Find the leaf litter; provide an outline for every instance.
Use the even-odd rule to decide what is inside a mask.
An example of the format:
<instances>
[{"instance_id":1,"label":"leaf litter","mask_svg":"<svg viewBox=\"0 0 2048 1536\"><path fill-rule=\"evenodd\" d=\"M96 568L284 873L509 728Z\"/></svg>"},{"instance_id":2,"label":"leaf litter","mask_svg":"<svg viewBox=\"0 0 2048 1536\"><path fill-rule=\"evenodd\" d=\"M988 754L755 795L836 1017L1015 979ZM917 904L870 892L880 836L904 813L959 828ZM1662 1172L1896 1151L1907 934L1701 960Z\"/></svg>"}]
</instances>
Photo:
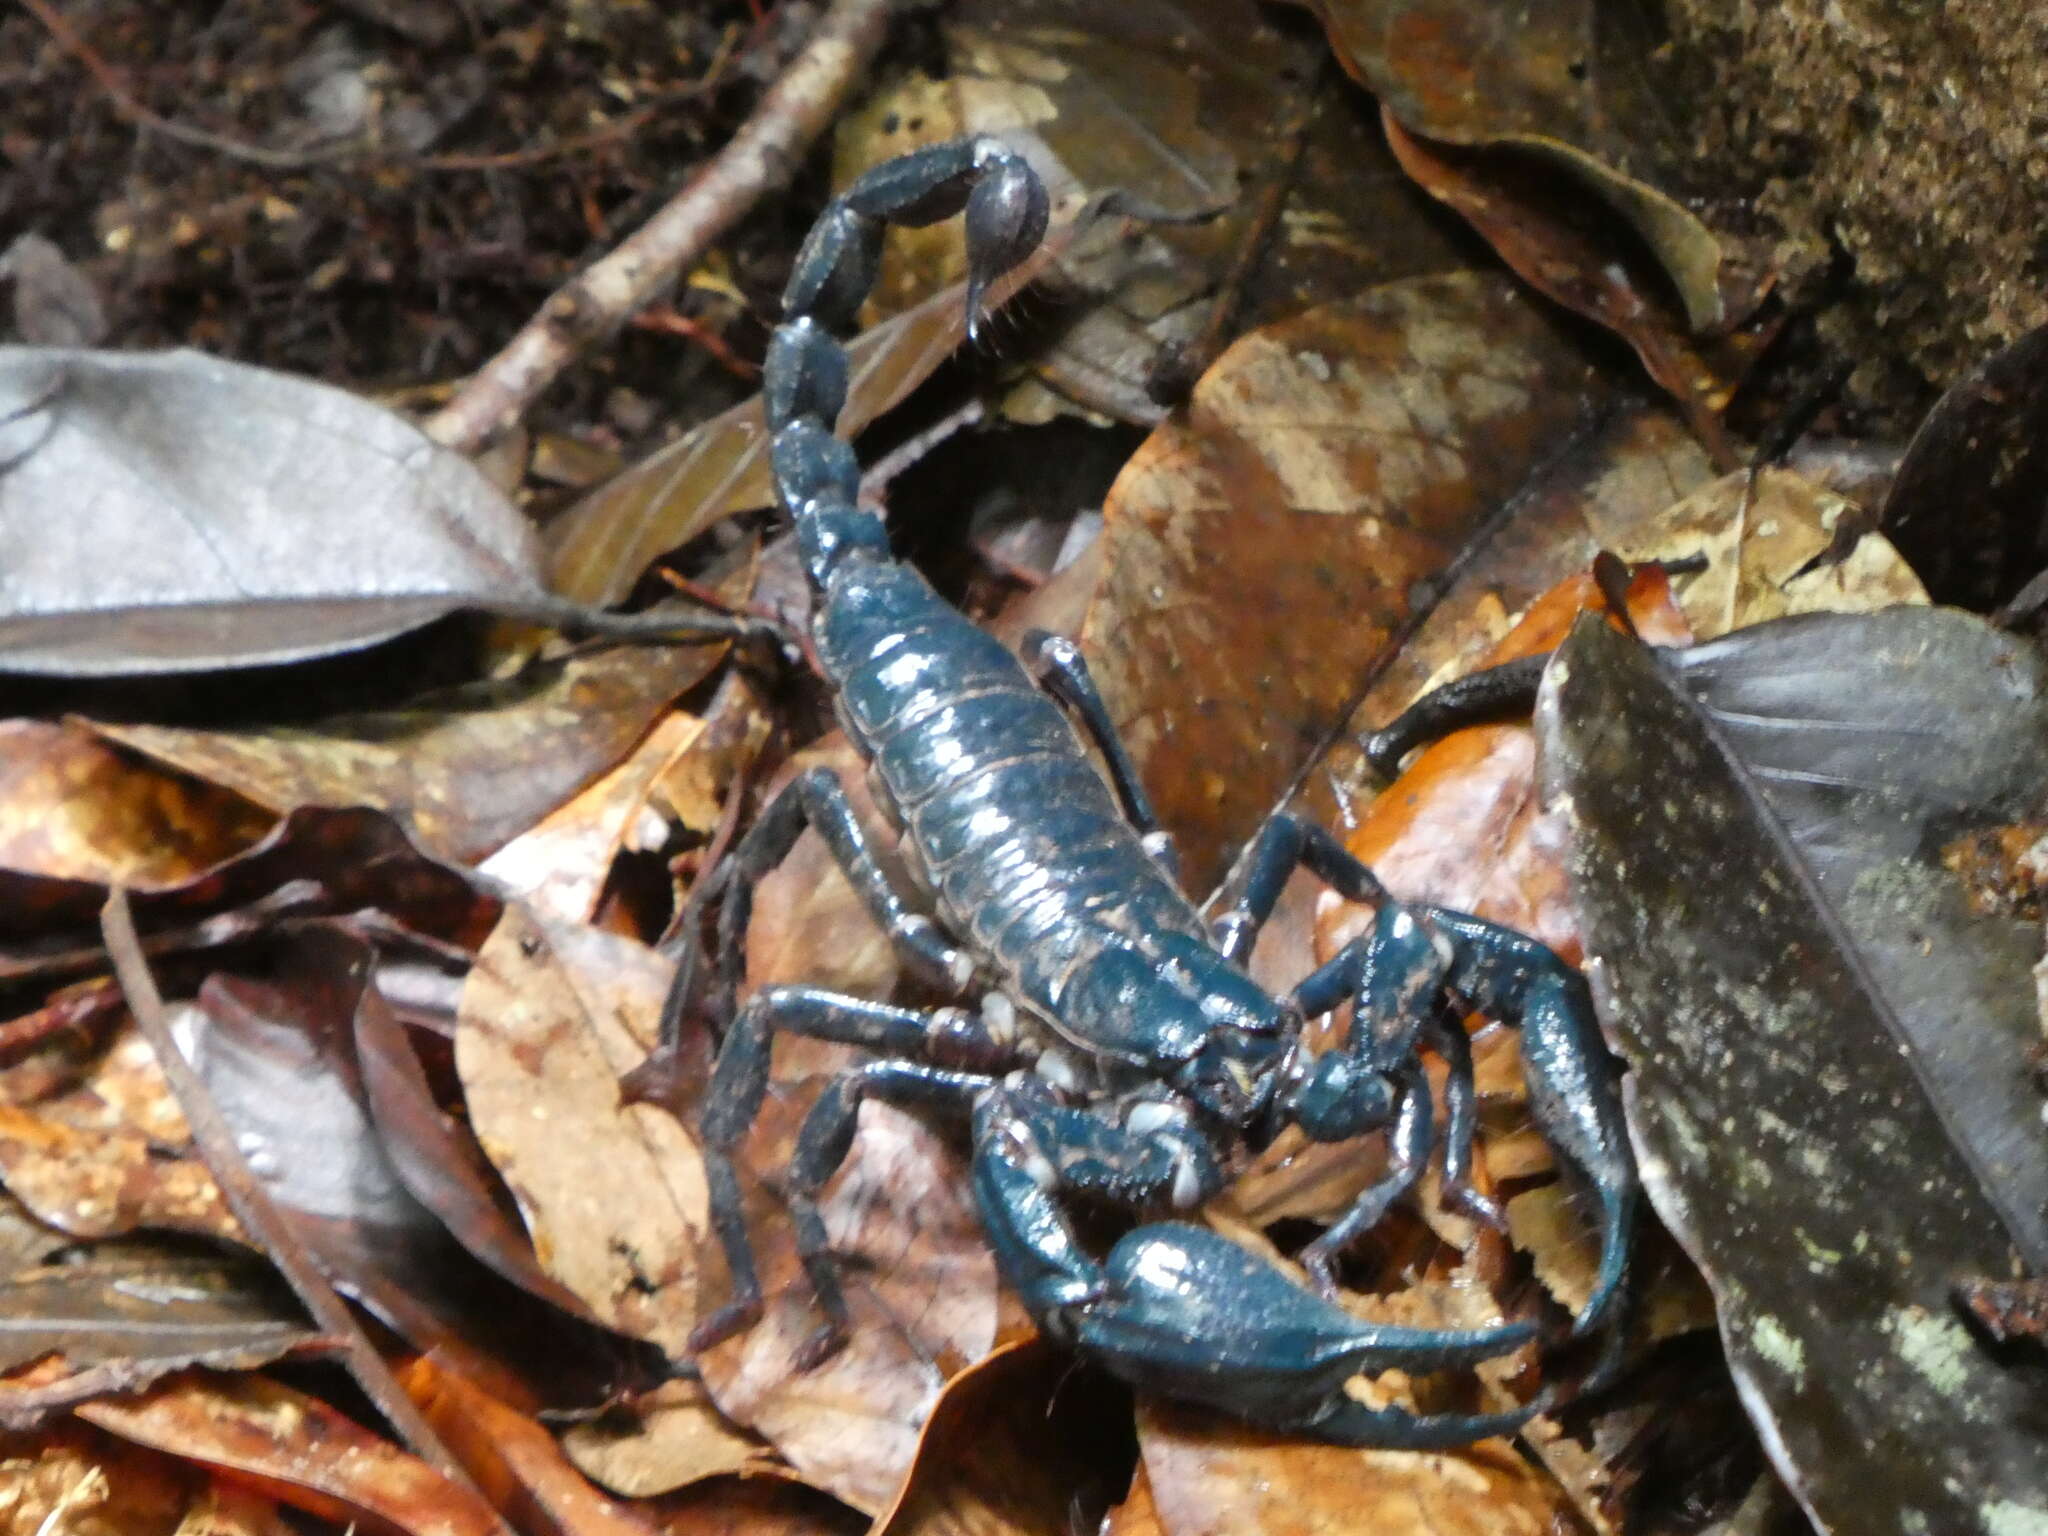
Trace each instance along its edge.
<instances>
[{"instance_id":1,"label":"leaf litter","mask_svg":"<svg viewBox=\"0 0 2048 1536\"><path fill-rule=\"evenodd\" d=\"M465 708L442 697L295 730L200 731L169 723L16 728L30 768L0 874L13 901L0 961L24 1008L0 1029L15 1140L61 1150L0 1166L52 1219L99 1198L122 1216L232 1232L162 1095L105 996L95 912L113 883L135 883L144 948L178 995L200 994L219 1040L268 1041L214 1088L278 1146L324 1136L337 1150L305 1198L390 1213L455 1257L424 1268L358 1255L394 1321L439 1352L404 1372L487 1500L443 1497L420 1461L394 1460L385 1504L282 1443L276 1426L338 1423L261 1377L191 1378L137 1402L124 1426L323 1516L439 1531L499 1518L554 1532L852 1530L1043 1532L1096 1523L1124 1531L1354 1528L1667 1530L1633 1486L1644 1425L1675 1421L1669 1370L1707 1315L1681 1261L1643 1250L1636 1386L1526 1438L1428 1458L1285 1444L1186 1410L1103 1392L1030 1334L977 1233L956 1139L873 1106L825 1208L863 1326L842 1357L799 1373L792 1354L817 1321L796 1275L778 1188L801 1111L846 1051L791 1042L743 1163L771 1315L666 1382L628 1351L552 1395L530 1369L544 1353L425 1328L449 1261L556 1301L547 1329L601 1341L583 1311L677 1359L691 1323L723 1295L687 1110L711 1050L705 1019L687 1019L674 1073L683 1122L619 1089L650 1048L673 951L653 949L678 878L701 877L810 716L806 688L769 679L734 734L670 705L728 659L702 645L551 663ZM1573 72L1599 5L1541 7L1505 52L1463 32L1457 4L1383 7L1317 6L1340 62L1381 90L1402 180L1362 97L1326 78L1302 113L1323 50L1219 0L1178 18L964 7L935 23L953 78L889 86L842 137L842 171L958 125L1012 133L1083 202L1119 190L1191 222L1103 218L1065 253L1082 292L1007 404L1024 421L1082 406L1152 423L1157 343L1248 330L1124 472L1099 539L1036 603L1082 634L1202 886L1282 797L1351 833L1403 893L1446 894L1569 944L1582 916L1558 871L1571 839L1535 807L1528 732L1490 726L1429 749L1379 798L1351 740L1478 659L1553 644L1561 616L1594 600L1583 572L1599 550L1678 571L1639 570L1631 603L1644 634L1676 643L1780 614L1919 597L1860 508L1780 470L1712 479L1740 443L1720 418L1774 315L1739 333L1770 276L1709 206L1681 207L1668 144L1628 128L1645 61L1604 53L1590 83ZM1583 1224L1526 1119L1512 1034L1475 1039L1485 1120L1481 1180L1505 1200L1515 1244L1437 1209L1432 1181L1354 1256L1348 1305L1389 1320L1482 1322L1583 1292ZM691 576L749 546L723 519L771 498L746 406L624 472L547 530L552 582L588 601L622 598L666 551ZM762 888L746 950L746 985L796 979L917 998L813 837ZM1367 1145L1257 1163L1210 1219L1277 1261L1375 1167ZM927 318L874 333L854 421L909 393L958 339L938 230L893 252L892 303ZM1893 902L1866 913L1874 935L1938 923L1957 948L1929 995L1981 974L2009 1022L2030 939L2007 915L1997 959L1944 907ZM492 584L464 576L284 604L309 649ZM1628 336L1679 406L1662 406L1582 333L1531 302L1423 200L1447 196L1522 277ZM1291 891L1255 961L1284 987L1348 919ZM1841 664L1791 661L1744 637L1685 653L1745 684ZM278 643L255 603L217 641L176 630L188 660L225 662ZM38 641L124 667L138 655L101 610ZM1035 602L988 596L1037 577L1029 560L968 583L969 602L1011 630ZM365 978L426 960L439 981L392 1009ZM1971 1168L1993 1205L2031 1176L1992 1145ZM115 809L52 841L34 807L105 798ZM1493 1404L1526 1397L1532 1381L1510 1362L1477 1388ZM1456 101L1429 72L1463 59L1488 86ZM1978 1103L1991 1053L1960 1052L1959 1103ZM1442 1385L1384 1376L1370 1391L1442 1397ZM481 883L436 862L503 853ZM2011 1077L1994 1132L2031 1108ZM2025 401L1989 427L2029 441ZM128 1379L140 1383L183 1358L168 1347ZM161 851L146 832L155 813L179 834ZM1992 419L1958 408L1956 438Z\"/></svg>"}]
</instances>

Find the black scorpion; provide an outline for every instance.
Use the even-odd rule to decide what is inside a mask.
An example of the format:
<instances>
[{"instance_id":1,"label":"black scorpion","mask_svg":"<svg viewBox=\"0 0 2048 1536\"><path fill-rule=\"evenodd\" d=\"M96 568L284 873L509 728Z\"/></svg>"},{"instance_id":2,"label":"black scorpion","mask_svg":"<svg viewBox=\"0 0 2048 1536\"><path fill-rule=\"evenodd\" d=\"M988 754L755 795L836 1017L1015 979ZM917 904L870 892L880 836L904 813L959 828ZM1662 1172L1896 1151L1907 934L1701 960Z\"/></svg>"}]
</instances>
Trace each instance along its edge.
<instances>
[{"instance_id":1,"label":"black scorpion","mask_svg":"<svg viewBox=\"0 0 2048 1536\"><path fill-rule=\"evenodd\" d=\"M1208 925L1175 880L1169 845L1076 648L1042 632L1027 639L1022 663L893 556L881 520L857 504L858 463L833 432L848 382L839 342L874 280L885 224L923 226L965 211L971 329L990 285L1034 250L1047 231L1047 195L1037 174L999 141L975 137L919 151L874 168L831 203L800 251L764 368L773 468L815 596L810 636L846 733L869 764L878 799L899 827L915 895L884 870L829 770L805 772L771 801L722 871L718 941L729 1006L755 882L784 857L804 825L814 826L901 954L927 977L982 1006L915 1011L796 985L759 990L731 1017L700 1115L714 1225L733 1277L733 1300L701 1324L692 1343L703 1349L756 1321L762 1302L731 1157L762 1104L775 1031L856 1044L876 1053L830 1085L802 1124L785 1191L797 1245L823 1320L799 1361L820 1362L845 1342L849 1314L816 1202L849 1148L866 1098L970 1118L973 1191L999 1266L1042 1329L1142 1389L1214 1406L1261 1425L1390 1448L1452 1445L1514 1428L1535 1410L1424 1415L1367 1407L1342 1389L1361 1370L1431 1371L1504 1355L1537 1336L1534 1323L1438 1332L1364 1323L1333 1302L1336 1261L1420 1176L1436 1139L1422 1046L1446 1060L1445 1199L1487 1221L1499 1215L1468 1183L1476 1106L1468 1038L1449 1001L1519 1024L1534 1119L1599 1201L1602 1254L1597 1284L1572 1333L1611 1326L1621 1295L1638 1191L1612 1074L1581 978L1544 946L1472 915L1395 901L1329 833L1283 812L1258 833L1227 911ZM1068 1209L1077 1200L1153 1217L1194 1210L1222 1187L1234 1156L1290 1125L1325 1143L1385 1130L1390 1167L1300 1256L1321 1297L1202 1225L1148 1219L1097 1259L1078 1239ZM1378 903L1375 927L1279 999L1252 982L1241 963L1297 864L1351 899ZM1341 1042L1319 1055L1304 1048L1305 1020L1353 1003Z\"/></svg>"}]
</instances>

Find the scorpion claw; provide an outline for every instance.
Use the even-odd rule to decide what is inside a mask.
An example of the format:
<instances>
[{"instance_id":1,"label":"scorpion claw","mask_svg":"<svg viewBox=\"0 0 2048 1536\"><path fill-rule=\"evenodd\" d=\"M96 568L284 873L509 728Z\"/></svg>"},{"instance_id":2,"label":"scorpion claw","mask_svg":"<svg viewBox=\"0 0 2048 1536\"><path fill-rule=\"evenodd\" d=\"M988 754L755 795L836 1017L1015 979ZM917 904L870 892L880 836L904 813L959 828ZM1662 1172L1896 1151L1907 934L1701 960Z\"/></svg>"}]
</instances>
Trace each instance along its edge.
<instances>
[{"instance_id":1,"label":"scorpion claw","mask_svg":"<svg viewBox=\"0 0 2048 1536\"><path fill-rule=\"evenodd\" d=\"M1118 1242L1105 1264L1110 1292L1071 1319L1078 1342L1111 1371L1140 1388L1217 1408L1263 1425L1294 1429L1354 1443L1449 1445L1513 1428L1535 1411L1534 1406L1503 1415L1418 1418L1398 1410L1366 1410L1343 1393L1344 1383L1357 1374L1395 1368L1421 1373L1506 1355L1537 1337L1533 1323L1513 1323L1485 1330L1422 1330L1369 1323L1299 1287L1283 1273L1208 1228L1163 1222L1138 1228Z\"/></svg>"}]
</instances>

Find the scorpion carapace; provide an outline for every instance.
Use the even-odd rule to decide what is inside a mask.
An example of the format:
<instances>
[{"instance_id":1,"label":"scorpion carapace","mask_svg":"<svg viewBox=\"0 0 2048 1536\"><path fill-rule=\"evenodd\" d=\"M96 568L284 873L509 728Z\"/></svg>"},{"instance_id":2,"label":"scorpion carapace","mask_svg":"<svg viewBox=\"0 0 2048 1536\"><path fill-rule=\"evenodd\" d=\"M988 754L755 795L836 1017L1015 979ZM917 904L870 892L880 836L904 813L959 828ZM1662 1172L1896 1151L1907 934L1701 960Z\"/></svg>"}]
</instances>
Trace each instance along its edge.
<instances>
[{"instance_id":1,"label":"scorpion carapace","mask_svg":"<svg viewBox=\"0 0 2048 1536\"><path fill-rule=\"evenodd\" d=\"M821 1361L844 1341L849 1315L816 1201L851 1146L860 1104L871 1097L969 1120L975 1196L1001 1270L1046 1334L1071 1343L1140 1388L1215 1406L1261 1425L1378 1446L1446 1446L1512 1428L1535 1410L1427 1416L1368 1408L1342 1390L1359 1371L1461 1367L1512 1351L1537 1336L1533 1323L1452 1332L1373 1326L1332 1300L1340 1255L1418 1180L1438 1139L1422 1048L1448 1063L1442 1182L1446 1198L1486 1221L1499 1215L1468 1183L1476 1106L1468 1040L1452 1001L1521 1026L1533 1114L1564 1159L1597 1193L1603 1233L1600 1279L1574 1331L1609 1323L1620 1298L1637 1190L1612 1074L1581 979L1545 947L1473 916L1397 902L1325 830L1279 813L1259 833L1228 911L1210 925L1178 886L1170 848L1077 649L1057 637L1032 635L1020 659L945 603L915 570L893 559L880 518L858 505L855 455L833 433L849 371L838 341L875 275L884 226L967 216L970 324L988 287L1033 250L1047 229L1046 190L1024 160L996 140L975 137L919 151L869 171L831 204L800 252L765 366L774 474L815 593L810 637L846 734L869 763L879 802L900 828L908 881L884 871L829 770L808 771L772 799L721 872L716 1010L730 1019L700 1117L714 1226L733 1275L733 1300L701 1324L693 1342L704 1348L755 1321L762 1302L731 1157L762 1103L775 1031L852 1043L874 1052L821 1095L801 1127L785 1190L798 1247L822 1320L802 1359ZM766 987L730 1013L753 888L807 824L815 828L906 960L933 982L981 1005L916 1011L800 986ZM1290 1124L1322 1142L1385 1131L1390 1168L1300 1257L1321 1296L1203 1226L1160 1218L1194 1210L1221 1188L1233 1159ZM1302 864L1349 898L1378 903L1376 925L1282 998L1255 985L1241 965L1290 872ZM1100 1258L1077 1237L1069 1212L1076 1201L1128 1211L1142 1220ZM1348 1002L1355 1006L1341 1042L1321 1055L1304 1049L1304 1021ZM669 1015L689 1005L682 978Z\"/></svg>"}]
</instances>

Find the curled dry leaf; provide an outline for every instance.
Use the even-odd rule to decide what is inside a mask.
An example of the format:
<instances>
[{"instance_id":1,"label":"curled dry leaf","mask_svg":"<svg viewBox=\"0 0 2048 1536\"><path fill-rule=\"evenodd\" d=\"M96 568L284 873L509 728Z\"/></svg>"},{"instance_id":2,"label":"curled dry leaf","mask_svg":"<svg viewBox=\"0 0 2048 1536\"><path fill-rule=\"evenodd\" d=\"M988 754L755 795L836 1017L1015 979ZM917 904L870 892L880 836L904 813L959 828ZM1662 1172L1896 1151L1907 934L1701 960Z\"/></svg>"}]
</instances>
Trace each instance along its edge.
<instances>
[{"instance_id":1,"label":"curled dry leaf","mask_svg":"<svg viewBox=\"0 0 2048 1536\"><path fill-rule=\"evenodd\" d=\"M1553 299L1618 333L1633 347L1648 373L1679 402L1697 431L1725 465L1735 456L1717 420L1744 374L1776 329L1776 319L1696 338L1663 273L1634 241L1616 241L1603 228L1604 205L1584 188L1522 153L1459 148L1415 139L1389 108L1383 115L1388 142L1402 167L1418 184L1470 221L1516 273Z\"/></svg>"},{"instance_id":2,"label":"curled dry leaf","mask_svg":"<svg viewBox=\"0 0 2048 1536\"><path fill-rule=\"evenodd\" d=\"M78 1417L126 1440L226 1471L283 1503L328 1520L377 1522L413 1536L504 1536L499 1516L473 1489L453 1481L314 1398L253 1374L225 1378L193 1373L161 1383L136 1399L99 1399L76 1408Z\"/></svg>"},{"instance_id":3,"label":"curled dry leaf","mask_svg":"<svg viewBox=\"0 0 2048 1536\"><path fill-rule=\"evenodd\" d=\"M1687 205L1698 152L1681 118L1664 107L1666 55L1646 18L1614 0L1537 0L1505 14L1476 0L1302 0L1324 25L1339 61L1412 132L1457 145L1511 147L1582 183L1652 248L1682 299L1689 328L1699 333L1722 331L1747 315L1770 285L1762 254L1729 230L1713 228Z\"/></svg>"},{"instance_id":4,"label":"curled dry leaf","mask_svg":"<svg viewBox=\"0 0 2048 1536\"><path fill-rule=\"evenodd\" d=\"M705 677L725 653L722 644L614 646L534 665L518 679L472 684L416 700L403 710L338 717L301 729L206 731L155 725L95 725L99 733L205 781L223 785L280 815L303 806L374 807L389 812L431 854L463 862L476 861L534 825L626 756L673 699Z\"/></svg>"},{"instance_id":5,"label":"curled dry leaf","mask_svg":"<svg viewBox=\"0 0 2048 1536\"><path fill-rule=\"evenodd\" d=\"M649 948L614 934L546 920L513 903L480 953L463 991L456 1037L456 1062L476 1136L519 1204L543 1267L608 1325L681 1357L697 1310L697 1248L708 1215L702 1165L690 1136L664 1110L624 1103L618 1081L647 1055L672 967Z\"/></svg>"},{"instance_id":6,"label":"curled dry leaf","mask_svg":"<svg viewBox=\"0 0 2048 1536\"><path fill-rule=\"evenodd\" d=\"M234 793L149 765L72 722L0 721L0 866L26 874L143 888L175 885L247 848L269 829L275 818Z\"/></svg>"},{"instance_id":7,"label":"curled dry leaf","mask_svg":"<svg viewBox=\"0 0 2048 1536\"><path fill-rule=\"evenodd\" d=\"M309 809L291 813L254 847L173 887L136 893L131 900L146 952L155 957L247 940L271 929L282 919L371 911L426 936L468 949L481 942L497 916L497 901L479 891L470 876L421 853L392 820L375 811ZM49 879L0 869L0 979L103 974L106 962L97 922L109 890L97 882Z\"/></svg>"},{"instance_id":8,"label":"curled dry leaf","mask_svg":"<svg viewBox=\"0 0 2048 1536\"><path fill-rule=\"evenodd\" d=\"M0 669L68 675L140 673L272 663L358 647L466 607L529 614L552 602L540 581L540 549L526 520L464 457L438 447L403 418L371 402L315 382L183 351L153 355L52 348L0 348L0 564L10 575L0 615Z\"/></svg>"},{"instance_id":9,"label":"curled dry leaf","mask_svg":"<svg viewBox=\"0 0 2048 1536\"><path fill-rule=\"evenodd\" d=\"M1417 588L1513 524L1509 511L1591 418L1607 387L1555 322L1503 279L1466 276L1396 283L1240 338L1199 383L1189 409L1157 430L1120 475L1106 506L1105 573L1082 638L1114 714L1164 819L1179 839L1192 889L1205 889L1229 854L1317 755L1428 599Z\"/></svg>"},{"instance_id":10,"label":"curled dry leaf","mask_svg":"<svg viewBox=\"0 0 2048 1536\"><path fill-rule=\"evenodd\" d=\"M655 558L692 540L725 516L774 503L760 402L758 396L702 424L587 495L549 525L549 580L566 598L591 603L610 603L624 599ZM847 348L851 367L847 403L836 425L841 436L851 436L913 391L965 338L964 286L951 288L855 339ZM1029 259L994 289L991 303L1001 303L1039 269L1043 256Z\"/></svg>"},{"instance_id":11,"label":"curled dry leaf","mask_svg":"<svg viewBox=\"0 0 2048 1536\"><path fill-rule=\"evenodd\" d=\"M780 1202L755 1200L749 1214L766 1304L761 1323L698 1357L703 1380L721 1410L769 1439L806 1481L871 1514L889 1507L914 1461L919 1434L948 1378L987 1355L995 1343L998 1318L995 1267L969 1198L965 1168L944 1141L914 1118L885 1104L864 1103L852 1151L820 1204L831 1247L838 1256L853 1320L848 1346L816 1369L798 1372L795 1357L820 1323ZM797 1103L772 1101L745 1151L748 1163L764 1178L779 1178L795 1133Z\"/></svg>"}]
</instances>

